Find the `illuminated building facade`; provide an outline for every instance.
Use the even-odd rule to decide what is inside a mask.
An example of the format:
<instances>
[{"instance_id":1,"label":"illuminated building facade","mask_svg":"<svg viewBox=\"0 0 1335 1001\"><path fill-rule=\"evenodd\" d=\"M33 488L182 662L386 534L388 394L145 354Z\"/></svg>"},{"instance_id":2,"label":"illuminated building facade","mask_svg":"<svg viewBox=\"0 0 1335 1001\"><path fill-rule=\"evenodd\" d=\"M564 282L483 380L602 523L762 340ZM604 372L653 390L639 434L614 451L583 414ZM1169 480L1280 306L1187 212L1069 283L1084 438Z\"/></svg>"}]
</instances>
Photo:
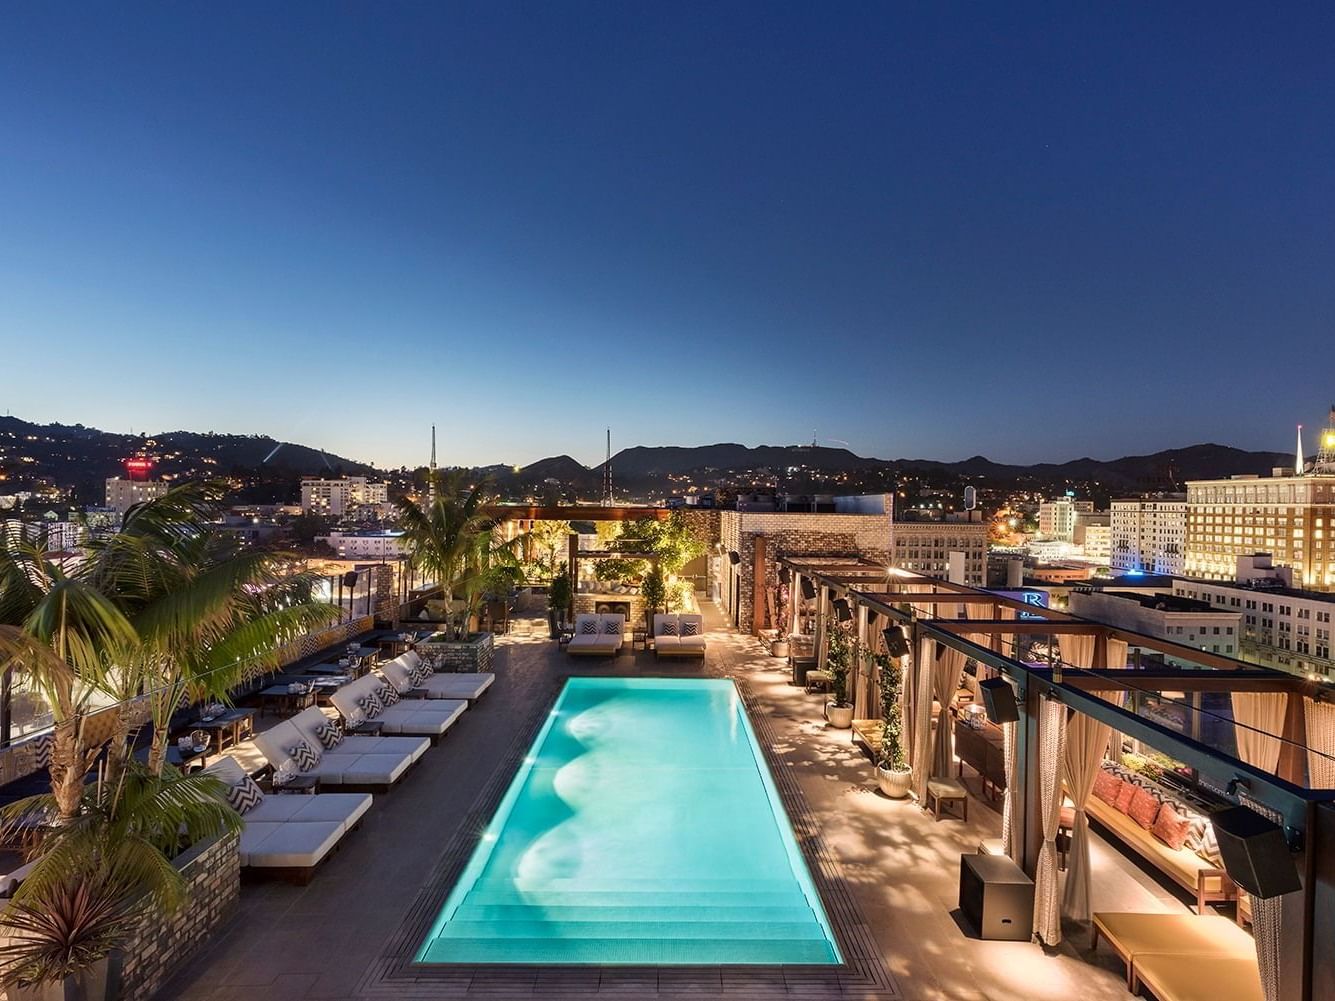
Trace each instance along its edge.
<instances>
[{"instance_id":1,"label":"illuminated building facade","mask_svg":"<svg viewBox=\"0 0 1335 1001\"><path fill-rule=\"evenodd\" d=\"M1114 570L1176 576L1184 574L1187 524L1187 499L1185 493L1177 494L1158 494L1112 500L1110 511L1110 565Z\"/></svg>"},{"instance_id":2,"label":"illuminated building facade","mask_svg":"<svg viewBox=\"0 0 1335 1001\"><path fill-rule=\"evenodd\" d=\"M301 486L301 506L303 513L314 513L341 517L359 508L386 505L388 501L387 484L368 481L366 477L346 477L339 479L303 479Z\"/></svg>"}]
</instances>

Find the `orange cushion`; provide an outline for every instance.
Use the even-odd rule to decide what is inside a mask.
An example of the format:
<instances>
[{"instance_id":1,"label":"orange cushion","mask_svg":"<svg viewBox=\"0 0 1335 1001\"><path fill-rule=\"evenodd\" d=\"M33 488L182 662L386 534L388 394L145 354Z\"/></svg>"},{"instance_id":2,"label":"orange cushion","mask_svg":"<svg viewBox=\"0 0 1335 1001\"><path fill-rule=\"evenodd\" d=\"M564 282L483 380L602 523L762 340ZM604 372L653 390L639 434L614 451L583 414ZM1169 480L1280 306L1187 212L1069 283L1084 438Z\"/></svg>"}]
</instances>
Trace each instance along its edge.
<instances>
[{"instance_id":1,"label":"orange cushion","mask_svg":"<svg viewBox=\"0 0 1335 1001\"><path fill-rule=\"evenodd\" d=\"M1146 830L1151 830L1160 811L1160 801L1150 792L1141 788L1137 788L1127 813L1136 823Z\"/></svg>"},{"instance_id":2,"label":"orange cushion","mask_svg":"<svg viewBox=\"0 0 1335 1001\"><path fill-rule=\"evenodd\" d=\"M1126 813L1129 811L1131 803L1135 794L1139 788L1131 782L1123 781L1121 787L1118 791L1117 799L1113 805L1121 812Z\"/></svg>"},{"instance_id":3,"label":"orange cushion","mask_svg":"<svg viewBox=\"0 0 1335 1001\"><path fill-rule=\"evenodd\" d=\"M1124 783L1120 778L1104 770L1100 769L1095 778L1092 793L1100 799L1109 804L1115 806L1118 794Z\"/></svg>"},{"instance_id":4,"label":"orange cushion","mask_svg":"<svg viewBox=\"0 0 1335 1001\"><path fill-rule=\"evenodd\" d=\"M1183 847L1191 823L1190 819L1180 816L1171 803L1164 802L1161 807L1151 830L1153 835L1172 849L1178 850Z\"/></svg>"}]
</instances>

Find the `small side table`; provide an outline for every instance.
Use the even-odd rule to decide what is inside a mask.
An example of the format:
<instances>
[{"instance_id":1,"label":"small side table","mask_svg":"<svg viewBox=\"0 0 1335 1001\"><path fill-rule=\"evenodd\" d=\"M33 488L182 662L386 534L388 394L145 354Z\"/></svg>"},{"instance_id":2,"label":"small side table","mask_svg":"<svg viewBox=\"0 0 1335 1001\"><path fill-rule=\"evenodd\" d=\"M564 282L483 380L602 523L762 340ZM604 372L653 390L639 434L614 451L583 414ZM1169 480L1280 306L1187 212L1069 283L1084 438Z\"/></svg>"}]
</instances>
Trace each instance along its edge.
<instances>
[{"instance_id":1,"label":"small side table","mask_svg":"<svg viewBox=\"0 0 1335 1001\"><path fill-rule=\"evenodd\" d=\"M636 629L632 631L632 651L638 649L642 650L647 649L647 631L644 629Z\"/></svg>"},{"instance_id":2,"label":"small side table","mask_svg":"<svg viewBox=\"0 0 1335 1001\"><path fill-rule=\"evenodd\" d=\"M275 794L285 794L312 795L318 792L319 782L319 776L313 775L299 774L280 784L271 780L271 792Z\"/></svg>"},{"instance_id":3,"label":"small side table","mask_svg":"<svg viewBox=\"0 0 1335 1001\"><path fill-rule=\"evenodd\" d=\"M345 726L344 730L345 736L380 736L383 729L383 721L377 720L370 720L354 726Z\"/></svg>"}]
</instances>

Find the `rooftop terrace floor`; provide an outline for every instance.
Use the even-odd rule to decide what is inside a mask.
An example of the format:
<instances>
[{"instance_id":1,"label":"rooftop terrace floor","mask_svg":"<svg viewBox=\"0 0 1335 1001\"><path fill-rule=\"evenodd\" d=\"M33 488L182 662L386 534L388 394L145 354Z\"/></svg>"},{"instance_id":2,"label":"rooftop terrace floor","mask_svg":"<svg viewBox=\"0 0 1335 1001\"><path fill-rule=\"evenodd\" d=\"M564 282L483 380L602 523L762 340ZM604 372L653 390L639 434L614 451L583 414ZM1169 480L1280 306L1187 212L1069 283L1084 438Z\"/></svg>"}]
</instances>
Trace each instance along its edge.
<instances>
[{"instance_id":1,"label":"rooftop terrace floor","mask_svg":"<svg viewBox=\"0 0 1335 1001\"><path fill-rule=\"evenodd\" d=\"M246 882L233 920L159 996L207 1001L388 998L575 998L595 994L658 998L895 998L952 1001L1127 1001L1120 963L1104 946L1091 962L1088 931L1072 928L1070 938L1051 956L1031 943L984 942L972 937L956 913L959 856L999 833L1000 819L984 798L971 799L968 822L933 818L911 802L893 802L875 792L870 766L845 732L827 728L821 717L821 699L789 684L782 662L763 655L753 639L728 630L721 615L706 606L709 646L706 661L656 661L651 652L624 653L614 660L568 658L547 638L512 635L498 640L495 684L397 789L377 799L366 819L305 888L278 882ZM573 674L639 674L737 678L831 918L842 930L849 968L773 967L690 968L414 967L407 965L565 678ZM1178 899L1095 835L1092 848L1095 910L1185 911Z\"/></svg>"}]
</instances>

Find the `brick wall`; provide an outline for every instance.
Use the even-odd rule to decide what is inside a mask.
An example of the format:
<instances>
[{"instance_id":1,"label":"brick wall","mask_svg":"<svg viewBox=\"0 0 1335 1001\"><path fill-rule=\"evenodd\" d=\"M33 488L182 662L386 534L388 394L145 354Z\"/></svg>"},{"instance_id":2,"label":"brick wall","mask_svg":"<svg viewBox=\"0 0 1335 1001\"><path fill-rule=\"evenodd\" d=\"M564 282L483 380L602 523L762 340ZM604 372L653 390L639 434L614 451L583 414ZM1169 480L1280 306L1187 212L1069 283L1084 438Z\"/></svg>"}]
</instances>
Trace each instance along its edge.
<instances>
[{"instance_id":1,"label":"brick wall","mask_svg":"<svg viewBox=\"0 0 1335 1001\"><path fill-rule=\"evenodd\" d=\"M888 515L864 515L800 512L745 512L721 511L720 538L725 551L737 551L741 561L734 566L726 556L722 563L725 578L720 589L725 607L742 630L751 631L755 601L755 536L766 536L765 587L777 586L777 558L786 555L846 554L858 553L870 559L888 563L892 521ZM767 615L766 628L784 628L784 624L770 623ZM765 602L763 593L758 600Z\"/></svg>"},{"instance_id":2,"label":"brick wall","mask_svg":"<svg viewBox=\"0 0 1335 1001\"><path fill-rule=\"evenodd\" d=\"M372 568L373 578L373 614L376 621L384 623L395 623L398 607L398 597L395 590L394 568L387 564L379 564Z\"/></svg>"},{"instance_id":3,"label":"brick wall","mask_svg":"<svg viewBox=\"0 0 1335 1001\"><path fill-rule=\"evenodd\" d=\"M122 1000L127 1001L147 1001L230 916L239 899L240 869L237 834L196 846L176 861L188 883L189 900L171 916L154 911L143 918L125 951L122 970Z\"/></svg>"},{"instance_id":4,"label":"brick wall","mask_svg":"<svg viewBox=\"0 0 1335 1001\"><path fill-rule=\"evenodd\" d=\"M494 635L488 632L476 635L472 640L464 642L446 641L420 644L419 649L425 654L440 657L444 662L442 670L446 672L461 672L465 673L488 672L492 670L494 661Z\"/></svg>"}]
</instances>

